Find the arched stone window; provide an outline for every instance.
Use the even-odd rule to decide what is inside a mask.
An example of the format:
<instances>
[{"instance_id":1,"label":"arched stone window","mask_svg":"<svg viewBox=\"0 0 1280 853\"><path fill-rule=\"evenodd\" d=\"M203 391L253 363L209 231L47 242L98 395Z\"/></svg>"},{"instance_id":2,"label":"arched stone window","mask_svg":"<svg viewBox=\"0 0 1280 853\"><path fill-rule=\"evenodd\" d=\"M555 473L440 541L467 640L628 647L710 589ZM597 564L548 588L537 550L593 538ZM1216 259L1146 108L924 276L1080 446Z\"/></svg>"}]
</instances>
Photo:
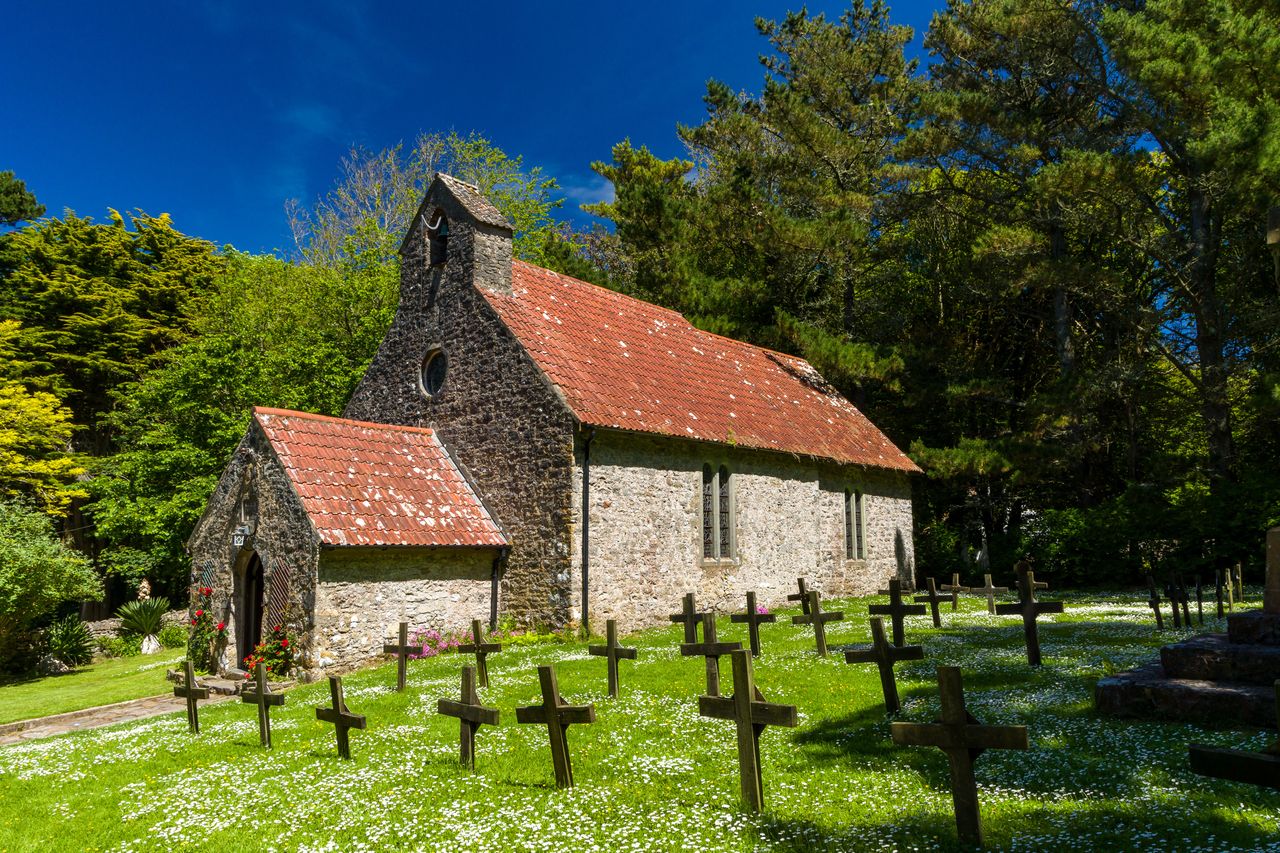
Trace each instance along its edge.
<instances>
[{"instance_id":1,"label":"arched stone window","mask_svg":"<svg viewBox=\"0 0 1280 853\"><path fill-rule=\"evenodd\" d=\"M722 465L717 468L708 463L703 469L702 490L702 524L703 558L707 560L732 560L736 553L736 538L734 532L734 504L732 492L733 479L727 467Z\"/></svg>"},{"instance_id":2,"label":"arched stone window","mask_svg":"<svg viewBox=\"0 0 1280 853\"><path fill-rule=\"evenodd\" d=\"M443 266L447 260L447 245L449 233L449 224L442 210L438 208L433 213L424 216L424 226L426 230L428 246L428 266L432 268Z\"/></svg>"}]
</instances>

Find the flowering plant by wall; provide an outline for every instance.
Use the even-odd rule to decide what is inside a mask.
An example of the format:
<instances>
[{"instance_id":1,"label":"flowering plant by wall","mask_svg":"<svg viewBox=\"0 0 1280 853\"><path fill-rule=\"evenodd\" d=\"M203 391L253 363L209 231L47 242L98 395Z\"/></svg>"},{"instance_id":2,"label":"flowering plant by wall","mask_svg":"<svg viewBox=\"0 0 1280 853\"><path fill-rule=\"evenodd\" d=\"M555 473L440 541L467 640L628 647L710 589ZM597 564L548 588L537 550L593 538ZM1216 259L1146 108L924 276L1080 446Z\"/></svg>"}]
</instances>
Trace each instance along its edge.
<instances>
[{"instance_id":1,"label":"flowering plant by wall","mask_svg":"<svg viewBox=\"0 0 1280 853\"><path fill-rule=\"evenodd\" d=\"M187 656L199 672L210 673L216 671L218 655L226 640L226 627L224 622L214 622L212 603L213 589L209 587L200 587L197 593L194 610L191 612Z\"/></svg>"},{"instance_id":2,"label":"flowering plant by wall","mask_svg":"<svg viewBox=\"0 0 1280 853\"><path fill-rule=\"evenodd\" d=\"M268 638L256 646L253 653L245 658L243 662L247 677L251 677L259 662L265 663L268 675L274 678L283 678L290 673L294 665L294 651L293 644L283 625L277 625L272 628Z\"/></svg>"}]
</instances>

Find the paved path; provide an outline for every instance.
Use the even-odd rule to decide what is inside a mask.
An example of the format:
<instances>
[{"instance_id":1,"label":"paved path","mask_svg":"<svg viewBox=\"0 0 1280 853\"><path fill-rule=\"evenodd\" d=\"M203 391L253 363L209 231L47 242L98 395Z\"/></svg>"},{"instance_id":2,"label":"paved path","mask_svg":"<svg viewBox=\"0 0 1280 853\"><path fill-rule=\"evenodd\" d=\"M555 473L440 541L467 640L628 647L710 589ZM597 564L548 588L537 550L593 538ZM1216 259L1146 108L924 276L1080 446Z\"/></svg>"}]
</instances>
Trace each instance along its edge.
<instances>
[{"instance_id":1,"label":"paved path","mask_svg":"<svg viewBox=\"0 0 1280 853\"><path fill-rule=\"evenodd\" d=\"M86 730L185 710L185 701L170 694L138 699L41 718L0 725L0 745L5 745L39 739L81 730ZM232 696L214 695L201 706L236 698Z\"/></svg>"}]
</instances>

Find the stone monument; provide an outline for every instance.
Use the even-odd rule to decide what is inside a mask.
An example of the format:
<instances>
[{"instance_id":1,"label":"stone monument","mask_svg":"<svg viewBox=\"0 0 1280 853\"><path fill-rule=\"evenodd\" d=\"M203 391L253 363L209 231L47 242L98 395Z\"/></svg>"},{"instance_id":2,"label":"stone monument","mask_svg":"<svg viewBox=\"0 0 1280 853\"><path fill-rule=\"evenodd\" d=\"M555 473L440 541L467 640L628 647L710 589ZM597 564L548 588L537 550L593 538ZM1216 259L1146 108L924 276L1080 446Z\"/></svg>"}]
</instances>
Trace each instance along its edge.
<instances>
[{"instance_id":1,"label":"stone monument","mask_svg":"<svg viewBox=\"0 0 1280 853\"><path fill-rule=\"evenodd\" d=\"M1274 683L1280 679L1280 526L1267 531L1266 582L1262 610L1238 611L1227 614L1227 634L1204 634L1162 647L1158 662L1099 680L1095 689L1095 704L1100 711L1117 715L1155 717L1218 724L1229 722L1264 727L1276 726Z\"/></svg>"}]
</instances>

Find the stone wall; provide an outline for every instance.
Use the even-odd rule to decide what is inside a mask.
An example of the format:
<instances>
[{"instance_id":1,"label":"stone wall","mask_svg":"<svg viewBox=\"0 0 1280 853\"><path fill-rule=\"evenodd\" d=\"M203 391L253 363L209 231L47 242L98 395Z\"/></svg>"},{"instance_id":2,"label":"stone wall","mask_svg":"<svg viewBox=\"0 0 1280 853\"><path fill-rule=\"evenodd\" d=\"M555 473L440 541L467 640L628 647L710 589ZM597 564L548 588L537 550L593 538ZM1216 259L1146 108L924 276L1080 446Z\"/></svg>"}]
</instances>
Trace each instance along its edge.
<instances>
[{"instance_id":1,"label":"stone wall","mask_svg":"<svg viewBox=\"0 0 1280 853\"><path fill-rule=\"evenodd\" d=\"M592 626L614 617L627 630L665 622L685 592L695 592L700 605L722 611L742 610L746 590L756 590L759 603L772 608L782 606L799 576L828 595L871 594L893 574L908 578L913 570L911 484L905 474L821 463L778 454L597 429L591 448L590 601ZM705 463L728 466L735 480L737 559L725 562L702 560L701 515L702 468ZM865 497L866 560L844 560L843 494L846 488L862 489ZM581 565L580 528L575 524L572 560L579 572ZM581 496L581 469L575 468L574 495ZM582 605L575 596L575 618Z\"/></svg>"},{"instance_id":2,"label":"stone wall","mask_svg":"<svg viewBox=\"0 0 1280 853\"><path fill-rule=\"evenodd\" d=\"M346 409L344 417L387 423L432 427L473 482L479 494L512 543L502 577L500 610L528 623L562 625L570 616L572 582L569 552L574 421L567 408L477 288L510 291L510 231L476 221L439 183L434 184L423 208L443 212L450 224L446 265L428 270L426 236L419 219L413 226L403 248L400 304L393 324ZM447 374L441 391L429 400L421 390L419 376L425 354L439 346L448 357Z\"/></svg>"},{"instance_id":3,"label":"stone wall","mask_svg":"<svg viewBox=\"0 0 1280 853\"><path fill-rule=\"evenodd\" d=\"M280 464L256 422L251 422L248 432L233 455L187 545L192 561L191 603L193 608L198 585L205 582L213 589L212 606L216 619L228 625L228 641L222 655L222 667L238 666L235 597L237 572L242 574L253 551L257 551L266 572L265 587L270 590L272 573L286 566L289 573L289 596L283 622L294 640L296 658L301 669L308 670L315 666L311 635L319 541ZM232 542L233 531L240 522L242 512L255 531L250 547L236 549ZM263 615L264 635L271 629Z\"/></svg>"},{"instance_id":4,"label":"stone wall","mask_svg":"<svg viewBox=\"0 0 1280 853\"><path fill-rule=\"evenodd\" d=\"M321 555L316 600L314 643L316 662L319 668L348 668L380 656L384 643L395 638L399 621L408 621L412 629L463 630L469 627L472 619L478 618L488 625L491 571L496 552L488 549L408 549L344 548L324 550Z\"/></svg>"}]
</instances>

